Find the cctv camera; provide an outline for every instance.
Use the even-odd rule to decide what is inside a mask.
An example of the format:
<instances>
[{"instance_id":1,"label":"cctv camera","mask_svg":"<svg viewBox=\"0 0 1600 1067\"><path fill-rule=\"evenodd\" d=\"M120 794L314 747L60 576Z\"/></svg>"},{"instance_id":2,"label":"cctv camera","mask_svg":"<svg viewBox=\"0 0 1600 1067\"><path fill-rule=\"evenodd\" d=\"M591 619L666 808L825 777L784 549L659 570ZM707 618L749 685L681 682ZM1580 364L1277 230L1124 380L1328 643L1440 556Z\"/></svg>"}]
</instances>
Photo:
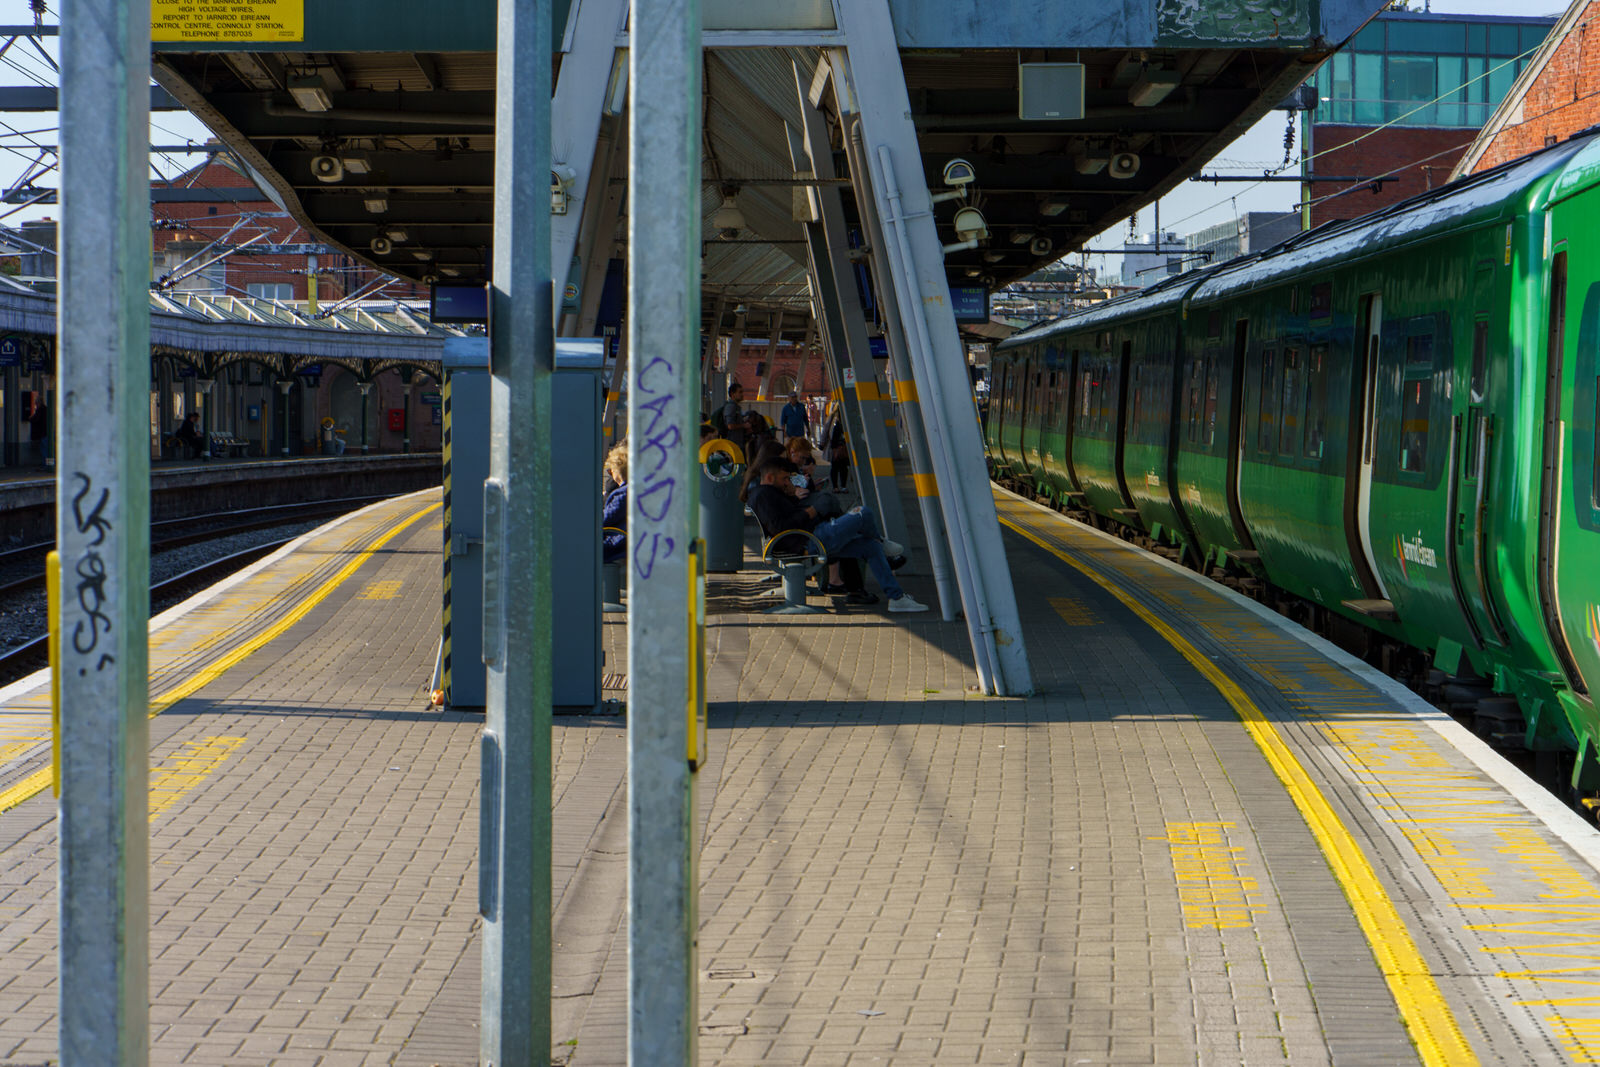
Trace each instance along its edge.
<instances>
[{"instance_id":1,"label":"cctv camera","mask_svg":"<svg viewBox=\"0 0 1600 1067\"><path fill-rule=\"evenodd\" d=\"M978 209L971 207L964 207L957 212L953 221L953 227L958 238L963 241L979 241L987 238L989 234L985 218Z\"/></svg>"},{"instance_id":2,"label":"cctv camera","mask_svg":"<svg viewBox=\"0 0 1600 1067\"><path fill-rule=\"evenodd\" d=\"M341 181L344 176L344 165L338 157L329 155L314 156L311 162L312 175L318 180L325 183L335 183Z\"/></svg>"},{"instance_id":3,"label":"cctv camera","mask_svg":"<svg viewBox=\"0 0 1600 1067\"><path fill-rule=\"evenodd\" d=\"M1115 153L1111 158L1108 167L1108 173L1110 177L1122 180L1130 179L1137 174L1140 168L1140 158L1138 154L1129 151Z\"/></svg>"},{"instance_id":4,"label":"cctv camera","mask_svg":"<svg viewBox=\"0 0 1600 1067\"><path fill-rule=\"evenodd\" d=\"M975 169L971 163L963 159L957 158L949 161L944 168L943 177L945 184L954 187L969 185L976 181L976 174Z\"/></svg>"},{"instance_id":5,"label":"cctv camera","mask_svg":"<svg viewBox=\"0 0 1600 1067\"><path fill-rule=\"evenodd\" d=\"M372 252L376 255L383 256L391 253L393 247L392 243L388 237L382 236L377 236L372 239L369 246Z\"/></svg>"}]
</instances>

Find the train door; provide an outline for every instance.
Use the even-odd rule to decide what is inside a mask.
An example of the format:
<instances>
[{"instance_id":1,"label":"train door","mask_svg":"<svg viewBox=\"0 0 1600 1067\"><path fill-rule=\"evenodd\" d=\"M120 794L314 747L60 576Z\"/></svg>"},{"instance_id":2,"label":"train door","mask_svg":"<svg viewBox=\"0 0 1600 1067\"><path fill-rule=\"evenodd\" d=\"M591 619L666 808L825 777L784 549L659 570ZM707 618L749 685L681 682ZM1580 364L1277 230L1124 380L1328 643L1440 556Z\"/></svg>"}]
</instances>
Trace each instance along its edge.
<instances>
[{"instance_id":1,"label":"train door","mask_svg":"<svg viewBox=\"0 0 1600 1067\"><path fill-rule=\"evenodd\" d=\"M1573 475L1578 459L1575 443L1569 439L1576 417L1574 369L1575 359L1566 352L1569 292L1584 293L1586 279L1580 274L1577 285L1569 286L1567 241L1558 240L1551 260L1545 386L1544 423L1537 564L1539 598L1545 626L1563 673L1576 694L1587 693L1584 677L1575 660L1572 642L1580 636L1600 646L1600 638L1583 632L1595 626L1596 601L1600 601L1600 586L1593 574L1594 531L1583 531Z\"/></svg>"},{"instance_id":2,"label":"train door","mask_svg":"<svg viewBox=\"0 0 1600 1067\"><path fill-rule=\"evenodd\" d=\"M1226 478L1227 505L1235 537L1242 549L1254 551L1254 543L1244 519L1240 497L1240 479L1245 458L1246 448L1244 429L1244 405L1249 326L1249 319L1236 319L1231 372L1231 391L1229 400L1228 447L1229 460Z\"/></svg>"},{"instance_id":3,"label":"train door","mask_svg":"<svg viewBox=\"0 0 1600 1067\"><path fill-rule=\"evenodd\" d=\"M1377 570L1371 535L1371 500L1378 425L1377 393L1378 389L1382 322L1382 299L1380 294L1371 294L1363 298L1363 353L1356 366L1360 373L1352 376L1352 389L1359 387L1359 415L1351 424L1360 427L1360 446L1356 453L1357 468L1355 480L1354 521L1356 539L1359 545L1363 585L1379 599L1390 599Z\"/></svg>"},{"instance_id":4,"label":"train door","mask_svg":"<svg viewBox=\"0 0 1600 1067\"><path fill-rule=\"evenodd\" d=\"M1134 503L1128 488L1124 470L1125 444L1135 419L1129 386L1132 358L1132 340L1124 340L1121 346L1116 375L1118 383L1117 404L1115 411L1117 421L1114 430L1114 453L1113 468L1125 509L1134 509Z\"/></svg>"},{"instance_id":5,"label":"train door","mask_svg":"<svg viewBox=\"0 0 1600 1067\"><path fill-rule=\"evenodd\" d=\"M1080 354L1078 349L1073 349L1066 356L1064 373L1067 377L1064 392L1064 412L1061 419L1066 474L1072 491L1082 493L1082 487L1074 462L1075 431L1077 423L1076 413L1080 400Z\"/></svg>"},{"instance_id":6,"label":"train door","mask_svg":"<svg viewBox=\"0 0 1600 1067\"><path fill-rule=\"evenodd\" d=\"M1465 412L1454 419L1451 467L1454 477L1449 559L1456 590L1473 634L1480 640L1505 645L1509 640L1489 598L1488 583L1490 575L1485 527L1490 505L1487 472L1492 426L1485 409L1492 365L1489 350L1493 288L1493 265L1482 264L1474 274L1473 315Z\"/></svg>"}]
</instances>

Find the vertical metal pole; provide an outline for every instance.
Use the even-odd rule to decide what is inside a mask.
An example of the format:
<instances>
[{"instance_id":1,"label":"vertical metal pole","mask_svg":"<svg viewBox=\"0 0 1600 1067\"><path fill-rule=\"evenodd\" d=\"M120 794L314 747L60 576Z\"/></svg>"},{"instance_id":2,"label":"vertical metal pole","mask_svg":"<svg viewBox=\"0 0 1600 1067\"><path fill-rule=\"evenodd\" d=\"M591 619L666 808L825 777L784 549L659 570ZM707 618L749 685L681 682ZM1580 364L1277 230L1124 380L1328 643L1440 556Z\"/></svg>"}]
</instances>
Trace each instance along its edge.
<instances>
[{"instance_id":1,"label":"vertical metal pole","mask_svg":"<svg viewBox=\"0 0 1600 1067\"><path fill-rule=\"evenodd\" d=\"M890 272L902 288L899 299L936 468L952 553L982 683L986 690L1014 696L1032 691L1032 683L1011 576L993 499L989 491L970 381L952 310L940 239L935 224L888 0L854 0L838 7L840 27L846 34L851 87L855 91L881 218L892 258ZM903 189L896 180L896 173L905 175Z\"/></svg>"},{"instance_id":2,"label":"vertical metal pole","mask_svg":"<svg viewBox=\"0 0 1600 1067\"><path fill-rule=\"evenodd\" d=\"M61 100L62 232L60 244L58 462L56 535L65 592L61 615L62 788L59 821L59 1047L63 1067L95 1064L144 1065L148 1058L148 555L149 205L147 156L150 13L148 0L70 0L61 19Z\"/></svg>"},{"instance_id":3,"label":"vertical metal pole","mask_svg":"<svg viewBox=\"0 0 1600 1067\"><path fill-rule=\"evenodd\" d=\"M697 850L694 843L694 787L689 762L691 700L697 623L691 622L691 552L698 533L697 427L700 248L701 49L699 0L633 0L630 49L629 254L633 263L628 292L629 369L628 649L629 697L629 1064L693 1065L697 1031Z\"/></svg>"},{"instance_id":4,"label":"vertical metal pole","mask_svg":"<svg viewBox=\"0 0 1600 1067\"><path fill-rule=\"evenodd\" d=\"M782 332L783 311L773 311L769 322L768 355L765 365L758 381L757 400L765 402L773 399L770 394L771 384L774 375Z\"/></svg>"},{"instance_id":5,"label":"vertical metal pole","mask_svg":"<svg viewBox=\"0 0 1600 1067\"><path fill-rule=\"evenodd\" d=\"M728 391L736 380L736 373L746 333L746 315L742 311L735 314L735 321L732 331L729 335L728 356L722 372L717 378L717 387L712 398L713 410L722 406L729 399Z\"/></svg>"},{"instance_id":6,"label":"vertical metal pole","mask_svg":"<svg viewBox=\"0 0 1600 1067\"><path fill-rule=\"evenodd\" d=\"M870 259L875 291L882 308L887 342L890 353L898 415L910 451L916 496L927 537L929 556L944 621L953 620L959 604L959 593L951 588L950 552L945 524L939 506L939 490L898 305L894 281L888 274L889 258L884 252L886 239L876 207L869 170L862 158L863 148L860 138L860 125L853 112L853 95L848 88L848 68L841 54L830 57L838 109L847 127L844 143L859 214L867 231L867 242L874 251Z\"/></svg>"},{"instance_id":7,"label":"vertical metal pole","mask_svg":"<svg viewBox=\"0 0 1600 1067\"><path fill-rule=\"evenodd\" d=\"M618 353L613 365L604 400L602 419L603 443L607 449L616 444L615 436L616 416L626 378L628 358L628 350L627 339L625 335L619 339Z\"/></svg>"},{"instance_id":8,"label":"vertical metal pole","mask_svg":"<svg viewBox=\"0 0 1600 1067\"><path fill-rule=\"evenodd\" d=\"M498 0L495 223L490 316L491 434L489 477L485 483L484 646L487 680L480 819L480 911L484 919L480 1061L497 1066L547 1062L550 1054L551 924L551 551L550 432L553 341L548 180L550 166L551 0Z\"/></svg>"},{"instance_id":9,"label":"vertical metal pole","mask_svg":"<svg viewBox=\"0 0 1600 1067\"><path fill-rule=\"evenodd\" d=\"M714 305L713 315L710 320L710 327L706 334L701 367L701 382L705 388L713 381L712 373L718 340L721 332L721 324L727 301L725 296L719 295ZM705 414L709 415L720 403L716 398L706 395L702 402L706 404Z\"/></svg>"}]
</instances>

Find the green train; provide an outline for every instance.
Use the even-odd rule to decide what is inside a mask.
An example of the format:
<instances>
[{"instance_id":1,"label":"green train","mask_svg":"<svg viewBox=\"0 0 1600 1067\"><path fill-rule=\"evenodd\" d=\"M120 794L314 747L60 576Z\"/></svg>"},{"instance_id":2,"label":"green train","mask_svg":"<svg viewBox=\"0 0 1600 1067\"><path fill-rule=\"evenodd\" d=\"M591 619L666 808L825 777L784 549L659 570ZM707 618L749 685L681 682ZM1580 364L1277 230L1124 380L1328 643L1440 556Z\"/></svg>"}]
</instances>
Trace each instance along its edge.
<instances>
[{"instance_id":1,"label":"green train","mask_svg":"<svg viewBox=\"0 0 1600 1067\"><path fill-rule=\"evenodd\" d=\"M1327 224L1274 247L1030 328L995 346L985 443L996 480L1127 534L1208 573L1297 605L1324 630L1361 636L1374 659L1396 656L1476 713L1480 731L1570 759L1570 786L1579 799L1600 793L1600 446L1597 442L1597 386L1600 382L1600 134L1589 133L1355 220Z\"/></svg>"}]
</instances>

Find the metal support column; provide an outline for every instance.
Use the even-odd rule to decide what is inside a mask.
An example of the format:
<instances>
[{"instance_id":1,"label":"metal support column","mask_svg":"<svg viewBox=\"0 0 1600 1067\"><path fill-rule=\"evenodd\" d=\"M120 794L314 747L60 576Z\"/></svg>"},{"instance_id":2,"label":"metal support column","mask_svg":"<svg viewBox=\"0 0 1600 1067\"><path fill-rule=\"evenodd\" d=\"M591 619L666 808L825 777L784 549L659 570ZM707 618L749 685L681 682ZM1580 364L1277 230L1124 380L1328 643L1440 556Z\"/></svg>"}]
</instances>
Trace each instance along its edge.
<instances>
[{"instance_id":1,"label":"metal support column","mask_svg":"<svg viewBox=\"0 0 1600 1067\"><path fill-rule=\"evenodd\" d=\"M112 1063L137 1067L148 1061L148 805L149 279L148 103L150 20L149 0L70 0L61 18L61 118L62 229L59 254L57 447L56 530L62 585L58 674L62 765L59 817L59 1049L63 1067Z\"/></svg>"},{"instance_id":2,"label":"metal support column","mask_svg":"<svg viewBox=\"0 0 1600 1067\"><path fill-rule=\"evenodd\" d=\"M722 326L722 321L727 302L726 297L719 295L716 300L709 328L704 335L704 348L701 359L701 380L703 392L702 405L705 414L709 415L721 403L709 395L709 389L712 382L715 357Z\"/></svg>"},{"instance_id":3,"label":"metal support column","mask_svg":"<svg viewBox=\"0 0 1600 1067\"><path fill-rule=\"evenodd\" d=\"M844 389L855 396L865 433L855 452L859 457L865 449L865 464L858 464L857 474L864 486L874 484L881 529L890 540L906 541L906 525L897 485L893 448L885 427L887 410L866 331L866 320L849 254L839 187L824 183L806 190L825 246L814 251L828 257L844 335L840 362L852 372L845 377ZM797 63L794 69L797 96L804 124L804 148L812 175L825 183L836 177L827 123L818 106L819 79L826 77L824 62L809 87Z\"/></svg>"},{"instance_id":4,"label":"metal support column","mask_svg":"<svg viewBox=\"0 0 1600 1067\"><path fill-rule=\"evenodd\" d=\"M1011 576L988 479L966 361L953 317L940 237L937 232L888 0L855 0L838 8L880 216L885 230L888 273L895 281L941 494L942 508L983 691L1014 696L1032 691L1032 683Z\"/></svg>"},{"instance_id":5,"label":"metal support column","mask_svg":"<svg viewBox=\"0 0 1600 1067\"><path fill-rule=\"evenodd\" d=\"M737 368L746 333L746 312L737 310L732 330L728 337L728 353L721 372L716 377L717 387L712 398L713 412L728 401L728 391L736 380ZM738 440L743 441L742 430Z\"/></svg>"},{"instance_id":6,"label":"metal support column","mask_svg":"<svg viewBox=\"0 0 1600 1067\"><path fill-rule=\"evenodd\" d=\"M692 694L701 693L699 644L705 627L693 560L699 558L697 430L700 250L701 46L699 0L633 0L631 29L629 256L638 268L629 273L627 327L632 355L628 371L630 495L627 526L629 725L629 1064L690 1065L696 1061L698 840L693 770L698 731Z\"/></svg>"},{"instance_id":7,"label":"metal support column","mask_svg":"<svg viewBox=\"0 0 1600 1067\"><path fill-rule=\"evenodd\" d=\"M938 482L928 443L893 280L889 275L884 232L876 209L869 169L861 158L860 126L849 84L848 66L841 52L830 54L836 110L846 128L843 140L859 215L866 230L866 242L873 251L869 258L877 298L881 306L894 381L893 388L900 423L909 448L918 506L927 536L930 561L944 621L954 620L959 604L959 592L951 587L950 547L939 500Z\"/></svg>"},{"instance_id":8,"label":"metal support column","mask_svg":"<svg viewBox=\"0 0 1600 1067\"><path fill-rule=\"evenodd\" d=\"M804 335L800 345L798 366L796 378L797 390L804 399L807 395L806 379L811 355L811 348L815 340L816 328L815 320L807 317ZM813 438L817 428L813 427Z\"/></svg>"},{"instance_id":9,"label":"metal support column","mask_svg":"<svg viewBox=\"0 0 1600 1067\"><path fill-rule=\"evenodd\" d=\"M547 1062L550 1053L551 925L551 392L554 361L547 174L550 168L551 0L498 0L495 165L495 224L490 301L491 435L489 477L484 484L484 570L483 651L487 681L480 810L479 907L484 921L480 1061L497 1065Z\"/></svg>"},{"instance_id":10,"label":"metal support column","mask_svg":"<svg viewBox=\"0 0 1600 1067\"><path fill-rule=\"evenodd\" d=\"M619 340L617 356L612 365L605 394L602 418L602 431L603 443L607 449L616 444L615 429L617 411L626 380L628 357L627 338L625 334Z\"/></svg>"},{"instance_id":11,"label":"metal support column","mask_svg":"<svg viewBox=\"0 0 1600 1067\"><path fill-rule=\"evenodd\" d=\"M782 332L783 311L773 311L769 327L768 356L758 382L757 395L756 400L765 402L772 399L770 393L772 380L774 375Z\"/></svg>"},{"instance_id":12,"label":"metal support column","mask_svg":"<svg viewBox=\"0 0 1600 1067\"><path fill-rule=\"evenodd\" d=\"M609 86L616 60L616 39L623 26L628 0L576 0L568 17L571 29L551 105L550 141L552 175L564 185L566 212L550 216L555 321L560 324L563 289L566 282L586 283L584 266L593 258L596 220L602 204L591 200L592 176L609 177L611 134L602 131ZM575 252L581 257L578 276L568 277ZM564 332L567 336L588 334Z\"/></svg>"}]
</instances>

